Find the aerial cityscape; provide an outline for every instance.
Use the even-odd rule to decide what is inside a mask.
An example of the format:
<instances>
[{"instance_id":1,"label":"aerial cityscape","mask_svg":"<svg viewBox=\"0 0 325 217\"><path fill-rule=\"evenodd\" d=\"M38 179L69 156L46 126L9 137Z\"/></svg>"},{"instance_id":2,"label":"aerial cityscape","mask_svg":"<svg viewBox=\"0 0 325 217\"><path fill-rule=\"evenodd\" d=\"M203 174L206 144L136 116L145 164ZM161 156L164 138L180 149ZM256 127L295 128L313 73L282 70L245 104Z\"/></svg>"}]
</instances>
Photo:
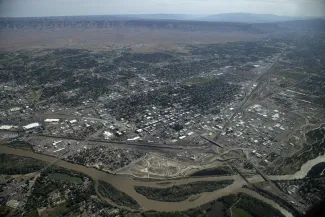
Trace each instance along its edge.
<instances>
[{"instance_id":1,"label":"aerial cityscape","mask_svg":"<svg viewBox=\"0 0 325 217\"><path fill-rule=\"evenodd\" d=\"M283 17L273 21L245 22L179 18L175 15L165 19L160 16L126 16L90 16L11 18L0 18L0 216L117 216L140 217L177 216L264 217L303 216L325 198L325 19L287 20Z\"/></svg>"}]
</instances>

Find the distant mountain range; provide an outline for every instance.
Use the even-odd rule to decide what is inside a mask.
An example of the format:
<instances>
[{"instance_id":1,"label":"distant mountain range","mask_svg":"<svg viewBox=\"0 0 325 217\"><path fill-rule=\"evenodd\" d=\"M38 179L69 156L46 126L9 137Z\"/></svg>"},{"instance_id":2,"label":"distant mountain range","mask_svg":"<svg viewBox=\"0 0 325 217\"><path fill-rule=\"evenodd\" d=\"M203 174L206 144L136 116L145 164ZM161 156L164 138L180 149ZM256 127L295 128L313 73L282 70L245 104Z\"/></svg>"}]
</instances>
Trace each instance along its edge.
<instances>
[{"instance_id":1,"label":"distant mountain range","mask_svg":"<svg viewBox=\"0 0 325 217\"><path fill-rule=\"evenodd\" d=\"M301 20L306 20L318 18L320 17L297 17L285 16L281 16L270 14L262 14L242 13L228 13L226 14L220 14L212 15L200 18L201 20L208 21L230 22L234 22L255 23L260 23L281 22L286 21Z\"/></svg>"},{"instance_id":2,"label":"distant mountain range","mask_svg":"<svg viewBox=\"0 0 325 217\"><path fill-rule=\"evenodd\" d=\"M0 18L0 29L18 29L22 28L45 29L80 28L126 28L131 27L153 29L176 29L182 31L188 31L192 32L199 31L230 32L268 33L275 30L288 29L293 29L307 31L325 31L325 19L320 18L316 19L313 17L286 17L267 14L255 14L236 13L232 14L224 14L204 16L192 15L170 14L135 15L114 15L92 16L78 16L56 17L42 17L20 18Z\"/></svg>"},{"instance_id":3,"label":"distant mountain range","mask_svg":"<svg viewBox=\"0 0 325 217\"><path fill-rule=\"evenodd\" d=\"M324 19L325 17L302 17L294 16L296 17L288 16L281 16L270 14L264 14L242 13L223 13L225 14L206 15L202 15L180 14L144 14L114 15L100 16L100 17L112 20L116 19L121 20L141 20L145 19L156 20L185 20L202 21L225 22L230 22L251 23L260 23L281 22L285 21L304 20L315 19L319 18Z\"/></svg>"},{"instance_id":4,"label":"distant mountain range","mask_svg":"<svg viewBox=\"0 0 325 217\"><path fill-rule=\"evenodd\" d=\"M97 20L99 19L108 21L117 20L172 20L199 21L222 22L226 22L249 23L264 23L279 22L300 20L321 19L325 19L325 17L302 17L294 16L296 17L288 16L281 16L270 14L264 14L242 13L222 13L224 14L204 15L182 14L133 14L111 15L102 15L84 16L80 16L62 17L61 18L65 20L76 20L74 21L82 20L87 16L87 20ZM60 17L49 17L50 18L59 19ZM11 17L7 19L12 19ZM16 19L21 19L20 17Z\"/></svg>"}]
</instances>

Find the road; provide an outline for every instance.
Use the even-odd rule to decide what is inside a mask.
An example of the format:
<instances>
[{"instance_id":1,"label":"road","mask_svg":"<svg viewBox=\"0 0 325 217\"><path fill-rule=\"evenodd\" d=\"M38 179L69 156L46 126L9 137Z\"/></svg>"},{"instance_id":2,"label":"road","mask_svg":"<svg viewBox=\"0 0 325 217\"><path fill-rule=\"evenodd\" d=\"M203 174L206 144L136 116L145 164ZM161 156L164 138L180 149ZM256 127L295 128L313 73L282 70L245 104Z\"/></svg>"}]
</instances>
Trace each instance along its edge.
<instances>
[{"instance_id":1,"label":"road","mask_svg":"<svg viewBox=\"0 0 325 217\"><path fill-rule=\"evenodd\" d=\"M200 136L200 137L209 142L221 148L222 148L224 147L219 144L203 136Z\"/></svg>"}]
</instances>

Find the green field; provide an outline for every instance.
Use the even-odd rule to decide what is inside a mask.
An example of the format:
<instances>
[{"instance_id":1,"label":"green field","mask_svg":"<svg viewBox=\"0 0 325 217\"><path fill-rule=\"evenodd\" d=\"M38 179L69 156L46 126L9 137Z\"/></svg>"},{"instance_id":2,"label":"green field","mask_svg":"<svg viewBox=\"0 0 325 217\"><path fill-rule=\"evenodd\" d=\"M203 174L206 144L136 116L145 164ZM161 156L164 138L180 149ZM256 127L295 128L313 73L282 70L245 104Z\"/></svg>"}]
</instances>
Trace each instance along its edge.
<instances>
[{"instance_id":1,"label":"green field","mask_svg":"<svg viewBox=\"0 0 325 217\"><path fill-rule=\"evenodd\" d=\"M222 217L224 216L223 205L222 203L217 201L218 202L211 203L207 209L205 210L206 214L206 217Z\"/></svg>"},{"instance_id":2,"label":"green field","mask_svg":"<svg viewBox=\"0 0 325 217\"><path fill-rule=\"evenodd\" d=\"M72 176L64 173L53 173L48 176L49 179L53 179L59 181L65 181L71 183L76 183L80 184L83 183L83 180L79 177Z\"/></svg>"},{"instance_id":3,"label":"green field","mask_svg":"<svg viewBox=\"0 0 325 217\"><path fill-rule=\"evenodd\" d=\"M149 199L161 201L173 202L177 202L186 200L189 196L202 193L205 192L210 192L218 190L224 188L233 183L233 180L225 180L221 181L200 181L182 185L174 186L166 188L155 188L140 186L135 186L135 190L139 193L145 196Z\"/></svg>"},{"instance_id":4,"label":"green field","mask_svg":"<svg viewBox=\"0 0 325 217\"><path fill-rule=\"evenodd\" d=\"M212 168L204 169L193 173L189 176L210 176L231 175L235 173L228 167L217 167L216 168Z\"/></svg>"},{"instance_id":5,"label":"green field","mask_svg":"<svg viewBox=\"0 0 325 217\"><path fill-rule=\"evenodd\" d=\"M42 161L31 158L18 156L6 154L0 154L0 174L12 175L21 174L25 174L35 172L45 167L46 165L47 164Z\"/></svg>"},{"instance_id":6,"label":"green field","mask_svg":"<svg viewBox=\"0 0 325 217\"><path fill-rule=\"evenodd\" d=\"M240 217L253 217L252 215L243 209L235 207L233 207L232 210L233 214L235 214L235 216Z\"/></svg>"},{"instance_id":7,"label":"green field","mask_svg":"<svg viewBox=\"0 0 325 217\"><path fill-rule=\"evenodd\" d=\"M111 200L117 204L122 206L126 206L131 208L134 209L139 209L139 205L134 199L123 192L122 192L118 190L110 184L102 181L98 181L98 189L101 195Z\"/></svg>"},{"instance_id":8,"label":"green field","mask_svg":"<svg viewBox=\"0 0 325 217\"><path fill-rule=\"evenodd\" d=\"M218 199L221 203L222 202L226 210L233 206L236 203L235 207L232 208L232 211L239 217L253 217L257 216L266 217L284 217L284 215L278 210L274 208L270 205L262 201L248 195L246 194L241 193L234 195L234 194L226 196L223 197ZM240 199L239 201L237 200ZM235 202L238 201L237 203Z\"/></svg>"},{"instance_id":9,"label":"green field","mask_svg":"<svg viewBox=\"0 0 325 217\"><path fill-rule=\"evenodd\" d=\"M0 206L0 216L5 216L9 214L11 212L12 208L7 206Z\"/></svg>"},{"instance_id":10,"label":"green field","mask_svg":"<svg viewBox=\"0 0 325 217\"><path fill-rule=\"evenodd\" d=\"M26 150L32 151L33 149L31 144L27 142L23 141L12 141L12 142L4 144L4 146L8 146L9 147L21 149Z\"/></svg>"},{"instance_id":11,"label":"green field","mask_svg":"<svg viewBox=\"0 0 325 217\"><path fill-rule=\"evenodd\" d=\"M29 212L25 214L24 213L24 217L38 217L39 216L37 210L33 210Z\"/></svg>"}]
</instances>

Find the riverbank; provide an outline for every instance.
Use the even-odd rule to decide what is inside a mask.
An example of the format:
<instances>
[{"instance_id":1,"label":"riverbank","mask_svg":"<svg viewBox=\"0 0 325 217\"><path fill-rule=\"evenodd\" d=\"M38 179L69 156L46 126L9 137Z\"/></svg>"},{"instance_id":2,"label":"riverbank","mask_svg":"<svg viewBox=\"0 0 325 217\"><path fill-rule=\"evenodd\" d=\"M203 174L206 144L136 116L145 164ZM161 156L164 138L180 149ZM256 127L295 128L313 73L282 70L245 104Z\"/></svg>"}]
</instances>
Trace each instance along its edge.
<instances>
[{"instance_id":1,"label":"riverbank","mask_svg":"<svg viewBox=\"0 0 325 217\"><path fill-rule=\"evenodd\" d=\"M95 169L72 163L60 160L56 164L57 166L83 173L89 176L96 181L104 181L114 186L118 190L125 193L138 202L142 210L169 211L182 211L197 207L223 196L240 192L243 192L259 199L269 204L280 211L287 216L292 216L289 212L280 207L277 203L262 196L250 190L241 188L247 183L238 175L210 177L194 177L175 180L170 180L170 183L162 186L159 181L155 182L144 182L140 180L133 180L126 176L109 174ZM226 180L230 179L234 180L233 184L219 190L211 192L206 192L199 194L199 198L195 200L188 199L181 202L166 202L151 200L140 194L135 191L134 186L142 186L160 188L167 188L176 185L180 185L200 181L215 181ZM3 146L0 146L0 153L11 154L21 156L29 157L51 163L58 159L55 158L34 153L26 150L21 150ZM296 179L309 171L313 166L319 162L319 160L315 160L305 164L302 168L303 173L299 171L295 175L273 176L268 177L273 180ZM261 177L257 175L250 178L251 182L257 182L261 181Z\"/></svg>"}]
</instances>

